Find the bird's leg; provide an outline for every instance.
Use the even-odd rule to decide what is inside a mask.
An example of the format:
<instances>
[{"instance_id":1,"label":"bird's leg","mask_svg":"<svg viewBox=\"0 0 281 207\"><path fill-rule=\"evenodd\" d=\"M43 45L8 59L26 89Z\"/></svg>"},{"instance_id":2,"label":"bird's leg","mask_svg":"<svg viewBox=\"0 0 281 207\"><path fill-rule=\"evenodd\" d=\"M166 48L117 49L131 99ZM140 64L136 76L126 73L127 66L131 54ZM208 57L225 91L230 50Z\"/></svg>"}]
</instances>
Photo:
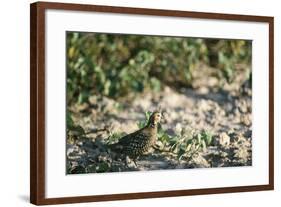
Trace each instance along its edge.
<instances>
[{"instance_id":1,"label":"bird's leg","mask_svg":"<svg viewBox=\"0 0 281 207\"><path fill-rule=\"evenodd\" d=\"M138 167L136 159L133 159L134 165L135 163L136 169Z\"/></svg>"},{"instance_id":2,"label":"bird's leg","mask_svg":"<svg viewBox=\"0 0 281 207\"><path fill-rule=\"evenodd\" d=\"M129 167L130 160L129 156L126 156L125 159L126 166Z\"/></svg>"}]
</instances>

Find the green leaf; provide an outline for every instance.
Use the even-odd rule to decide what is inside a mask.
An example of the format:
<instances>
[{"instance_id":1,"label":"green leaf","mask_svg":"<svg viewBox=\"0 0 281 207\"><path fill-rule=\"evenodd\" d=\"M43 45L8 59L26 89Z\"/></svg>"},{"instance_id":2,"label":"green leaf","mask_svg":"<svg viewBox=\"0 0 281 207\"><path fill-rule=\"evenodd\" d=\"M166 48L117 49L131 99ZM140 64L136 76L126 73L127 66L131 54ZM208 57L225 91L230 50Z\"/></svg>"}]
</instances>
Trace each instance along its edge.
<instances>
[{"instance_id":1,"label":"green leaf","mask_svg":"<svg viewBox=\"0 0 281 207\"><path fill-rule=\"evenodd\" d=\"M203 138L208 146L209 145L210 145L213 139L213 136L211 132L205 131L202 133Z\"/></svg>"},{"instance_id":2,"label":"green leaf","mask_svg":"<svg viewBox=\"0 0 281 207\"><path fill-rule=\"evenodd\" d=\"M73 120L72 119L71 115L69 111L67 111L66 114L67 129L68 128L72 128L74 124Z\"/></svg>"}]
</instances>

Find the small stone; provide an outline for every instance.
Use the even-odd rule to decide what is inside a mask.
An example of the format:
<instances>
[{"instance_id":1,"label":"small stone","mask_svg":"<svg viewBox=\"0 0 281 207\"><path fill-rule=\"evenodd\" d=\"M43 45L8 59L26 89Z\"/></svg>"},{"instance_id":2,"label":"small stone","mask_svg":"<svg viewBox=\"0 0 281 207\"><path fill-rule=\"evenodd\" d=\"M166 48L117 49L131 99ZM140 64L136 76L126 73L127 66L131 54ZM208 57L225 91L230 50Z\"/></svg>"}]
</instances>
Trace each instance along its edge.
<instances>
[{"instance_id":1,"label":"small stone","mask_svg":"<svg viewBox=\"0 0 281 207\"><path fill-rule=\"evenodd\" d=\"M202 100L198 103L200 110L205 111L210 111L212 109L211 102L211 101Z\"/></svg>"},{"instance_id":2,"label":"small stone","mask_svg":"<svg viewBox=\"0 0 281 207\"><path fill-rule=\"evenodd\" d=\"M244 161L244 162L247 161L248 156L249 154L246 148L243 148L235 150L235 152L233 153L235 153L234 157L238 158Z\"/></svg>"},{"instance_id":3,"label":"small stone","mask_svg":"<svg viewBox=\"0 0 281 207\"><path fill-rule=\"evenodd\" d=\"M229 145L230 143L230 137L224 132L220 134L219 137L219 144L225 147Z\"/></svg>"},{"instance_id":4,"label":"small stone","mask_svg":"<svg viewBox=\"0 0 281 207\"><path fill-rule=\"evenodd\" d=\"M226 152L221 152L220 156L223 157L227 157L228 155L228 153Z\"/></svg>"},{"instance_id":5,"label":"small stone","mask_svg":"<svg viewBox=\"0 0 281 207\"><path fill-rule=\"evenodd\" d=\"M199 168L205 168L210 167L210 165L206 159L200 155L193 157L193 161L196 167Z\"/></svg>"},{"instance_id":6,"label":"small stone","mask_svg":"<svg viewBox=\"0 0 281 207\"><path fill-rule=\"evenodd\" d=\"M175 129L175 133L178 135L180 135L182 131L182 125L179 123L177 123Z\"/></svg>"},{"instance_id":7,"label":"small stone","mask_svg":"<svg viewBox=\"0 0 281 207\"><path fill-rule=\"evenodd\" d=\"M251 117L252 116L248 114L244 115L244 113L240 118L241 123L245 124L246 126L250 126L252 122Z\"/></svg>"},{"instance_id":8,"label":"small stone","mask_svg":"<svg viewBox=\"0 0 281 207\"><path fill-rule=\"evenodd\" d=\"M203 87L198 88L198 90L197 90L199 94L208 94L209 92L209 88L205 86L201 86Z\"/></svg>"}]
</instances>

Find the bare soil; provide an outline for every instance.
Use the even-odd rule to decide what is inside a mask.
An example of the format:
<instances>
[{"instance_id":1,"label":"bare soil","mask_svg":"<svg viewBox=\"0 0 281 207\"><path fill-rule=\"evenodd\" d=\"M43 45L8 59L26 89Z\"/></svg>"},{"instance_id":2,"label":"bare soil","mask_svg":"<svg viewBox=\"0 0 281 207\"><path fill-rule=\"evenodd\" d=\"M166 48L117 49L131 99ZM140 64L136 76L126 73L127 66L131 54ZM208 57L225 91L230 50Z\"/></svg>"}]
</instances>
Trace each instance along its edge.
<instances>
[{"instance_id":1,"label":"bare soil","mask_svg":"<svg viewBox=\"0 0 281 207\"><path fill-rule=\"evenodd\" d=\"M133 94L125 99L115 100L106 97L98 96L93 96L89 99L89 103L71 106L70 109L72 111L75 124L80 125L87 134L67 142L67 168L69 173L109 172L122 171L197 168L222 167L245 166L252 165L252 107L251 90L248 83L241 78L233 84L226 84L223 90L219 88L217 79L209 76L208 79L198 79L191 88L176 89L166 86L159 92L146 91L141 94ZM213 141L208 147L189 159L179 160L174 153L157 149L152 149L150 153L139 158L135 163L131 160L124 160L108 150L107 145L109 138L113 134L130 133L138 129L138 122L145 119L144 111L153 111L161 107L164 115L164 119L160 126L171 136L182 133L184 131L197 130L195 131L207 130L213 133Z\"/></svg>"}]
</instances>

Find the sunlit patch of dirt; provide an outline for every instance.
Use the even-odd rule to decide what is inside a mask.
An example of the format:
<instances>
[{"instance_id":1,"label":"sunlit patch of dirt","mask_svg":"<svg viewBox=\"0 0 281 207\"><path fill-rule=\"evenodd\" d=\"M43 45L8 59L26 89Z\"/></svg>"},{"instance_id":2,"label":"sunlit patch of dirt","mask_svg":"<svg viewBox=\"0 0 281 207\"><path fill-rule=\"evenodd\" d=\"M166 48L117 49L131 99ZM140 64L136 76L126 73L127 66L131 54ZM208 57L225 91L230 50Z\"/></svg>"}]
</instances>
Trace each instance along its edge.
<instances>
[{"instance_id":1,"label":"sunlit patch of dirt","mask_svg":"<svg viewBox=\"0 0 281 207\"><path fill-rule=\"evenodd\" d=\"M86 137L74 141L67 144L67 168L69 173L111 172L122 171L147 170L172 169L198 168L219 167L244 166L252 165L252 109L251 88L247 87L246 92L241 92L243 79L239 80L239 84L227 85L223 90L216 87L219 84L214 77L207 79L194 81L193 89L182 89L178 90L165 86L161 92L145 92L129 100L118 101L105 97L97 96L93 96L89 99L89 103L82 105L75 105L70 107L75 124L80 125L87 133ZM127 134L133 132L138 129L138 122L145 119L144 112L157 110L160 106L164 115L161 125L169 135L179 134L182 130L209 130L214 136L212 143L204 150L190 158L181 160L171 152L163 151L156 149L147 154L142 156L133 164L127 163L124 157L115 154L107 148L107 144L109 137L113 134Z\"/></svg>"}]
</instances>

